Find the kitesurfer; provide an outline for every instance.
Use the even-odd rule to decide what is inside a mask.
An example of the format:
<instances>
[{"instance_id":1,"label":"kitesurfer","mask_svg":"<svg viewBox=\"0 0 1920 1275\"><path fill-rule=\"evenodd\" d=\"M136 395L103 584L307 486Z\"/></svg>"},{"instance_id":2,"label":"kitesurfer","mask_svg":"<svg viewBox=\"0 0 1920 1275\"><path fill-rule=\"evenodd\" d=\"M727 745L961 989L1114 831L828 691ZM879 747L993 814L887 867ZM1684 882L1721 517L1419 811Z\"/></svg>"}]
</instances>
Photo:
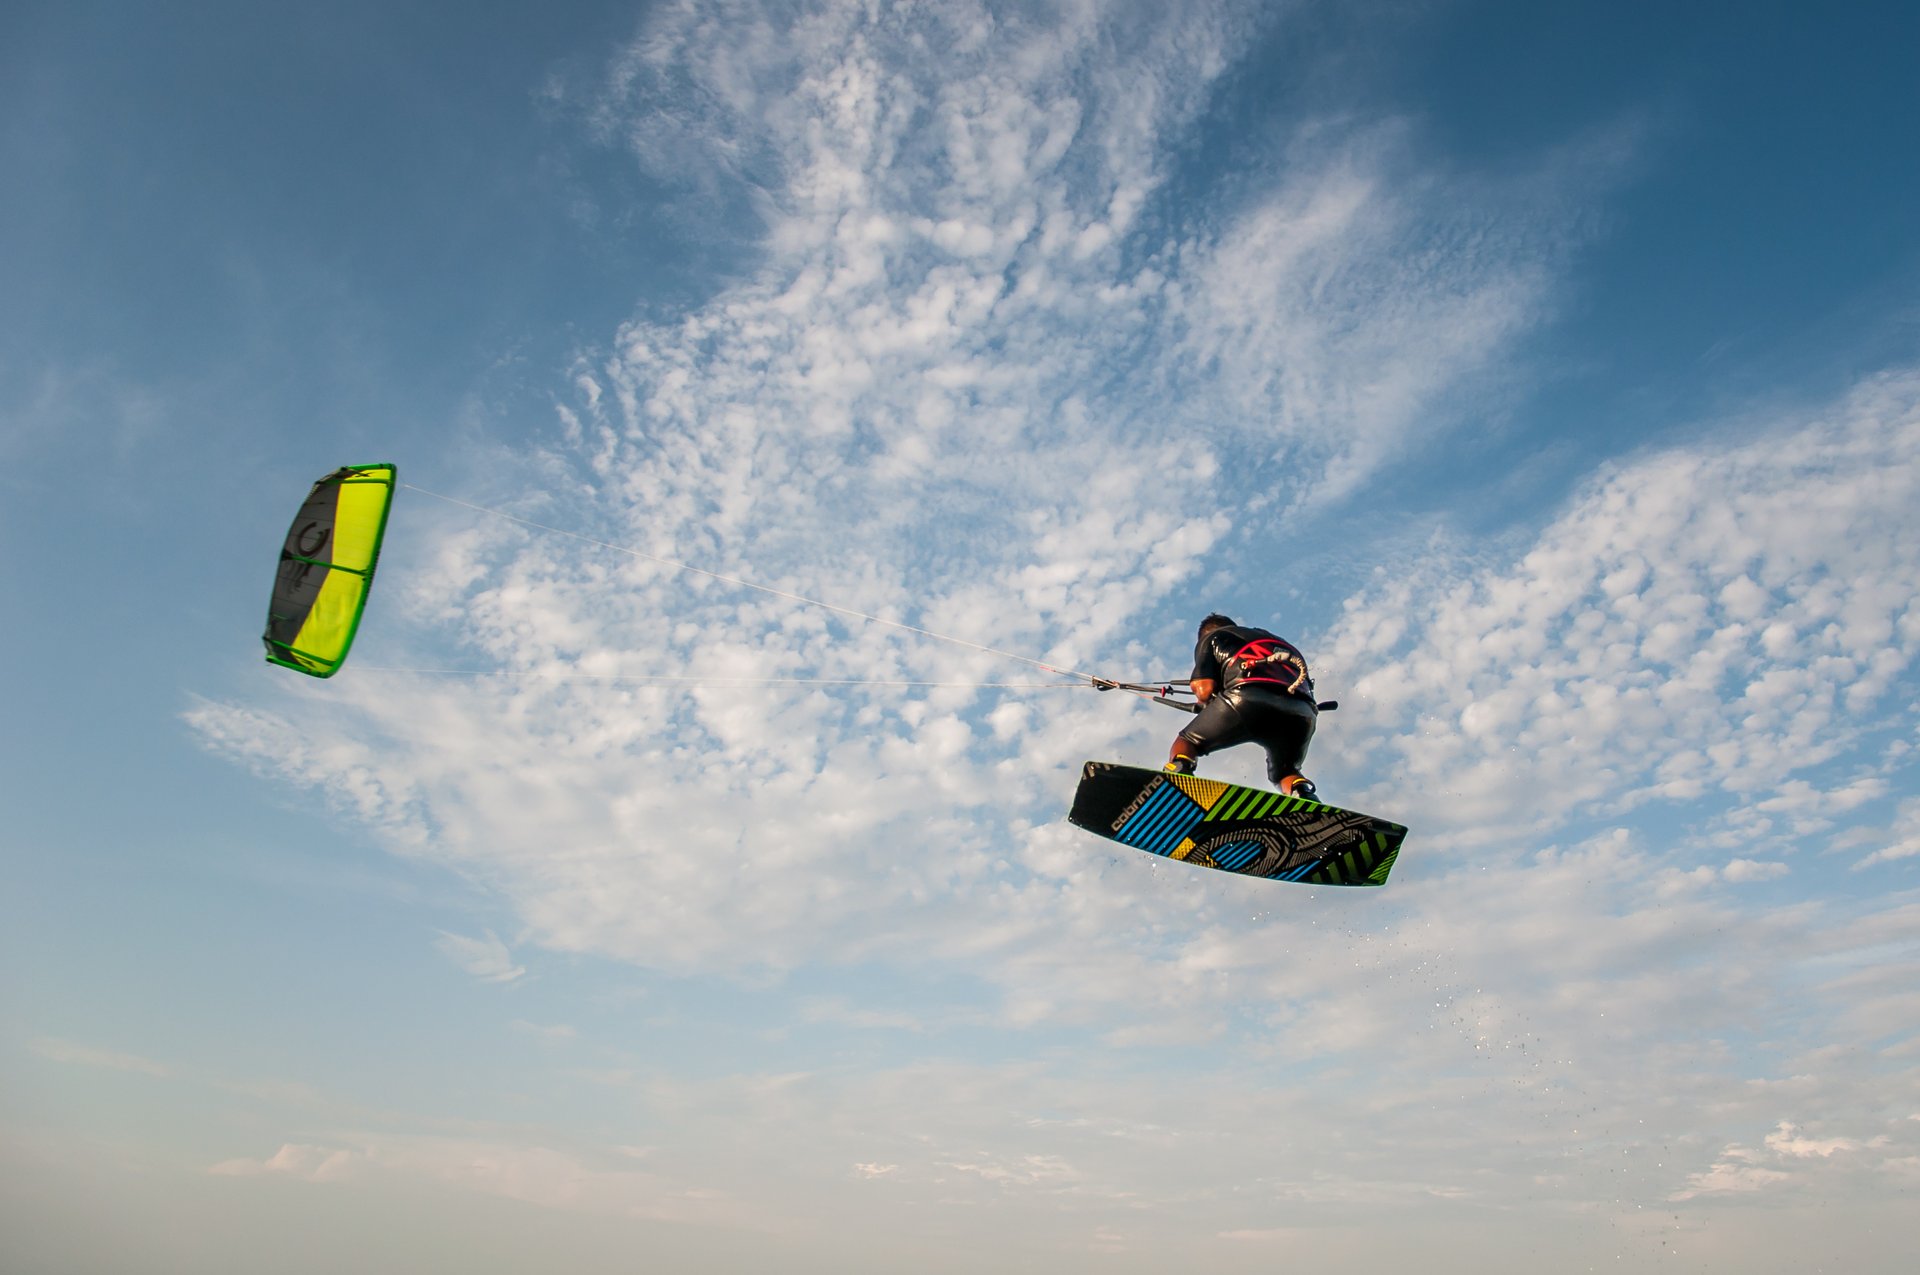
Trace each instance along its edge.
<instances>
[{"instance_id":1,"label":"kitesurfer","mask_svg":"<svg viewBox=\"0 0 1920 1275\"><path fill-rule=\"evenodd\" d=\"M1166 770L1191 775L1199 758L1217 750L1255 741L1267 752L1269 778L1284 795L1317 800L1315 786L1300 773L1319 716L1306 659L1294 645L1265 629L1239 625L1228 616L1213 612L1200 622L1191 687L1200 708L1192 723L1173 741Z\"/></svg>"}]
</instances>

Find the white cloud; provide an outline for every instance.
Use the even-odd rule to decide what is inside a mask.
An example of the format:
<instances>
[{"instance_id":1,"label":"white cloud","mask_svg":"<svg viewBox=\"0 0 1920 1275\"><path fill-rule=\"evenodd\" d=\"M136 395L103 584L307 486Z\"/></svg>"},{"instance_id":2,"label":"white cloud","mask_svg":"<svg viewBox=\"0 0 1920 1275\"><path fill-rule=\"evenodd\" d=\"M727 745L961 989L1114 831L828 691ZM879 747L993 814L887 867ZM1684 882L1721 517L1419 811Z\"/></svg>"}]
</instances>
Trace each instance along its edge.
<instances>
[{"instance_id":1,"label":"white cloud","mask_svg":"<svg viewBox=\"0 0 1920 1275\"><path fill-rule=\"evenodd\" d=\"M1792 1158L1818 1157L1824 1159L1838 1153L1858 1150L1863 1144L1856 1139L1842 1137L1819 1139L1806 1137L1790 1122L1782 1121L1775 1131L1765 1138L1766 1147L1777 1154Z\"/></svg>"},{"instance_id":2,"label":"white cloud","mask_svg":"<svg viewBox=\"0 0 1920 1275\"><path fill-rule=\"evenodd\" d=\"M1881 833L1868 833L1862 834L1886 842L1853 865L1856 871L1879 864L1890 863L1920 855L1920 798L1910 798L1900 803L1892 827Z\"/></svg>"},{"instance_id":3,"label":"white cloud","mask_svg":"<svg viewBox=\"0 0 1920 1275\"><path fill-rule=\"evenodd\" d=\"M1413 140L1404 122L1376 125L1328 119L1294 139L1277 160L1275 185L1225 227L1217 241L1183 246L1188 270L1169 285L1181 322L1183 355L1207 372L1194 391L1217 410L1217 436L1245 429L1243 461L1273 459L1268 481L1295 487L1288 495L1332 506L1355 493L1375 471L1446 436L1442 421L1457 411L1453 397L1551 306L1553 267L1568 248L1567 222L1545 207L1567 183L1551 170L1502 190L1451 184L1437 201L1434 174L1411 174ZM1597 183L1617 165L1616 145L1597 146L1577 161L1587 182Z\"/></svg>"},{"instance_id":4,"label":"white cloud","mask_svg":"<svg viewBox=\"0 0 1920 1275\"><path fill-rule=\"evenodd\" d=\"M227 703L201 702L184 714L186 720L210 747L247 763L258 774L321 790L333 808L376 827L400 849L422 845L428 834L403 776L385 766L383 753L355 738L351 726L344 723L338 706L327 704L305 687L293 692L298 707L319 715L310 724L297 725L278 714Z\"/></svg>"},{"instance_id":5,"label":"white cloud","mask_svg":"<svg viewBox=\"0 0 1920 1275\"><path fill-rule=\"evenodd\" d=\"M1246 1228L1220 1232L1220 1238L1242 1242L1273 1243L1296 1241L1304 1235L1301 1228L1284 1227L1282 1228Z\"/></svg>"},{"instance_id":6,"label":"white cloud","mask_svg":"<svg viewBox=\"0 0 1920 1275\"><path fill-rule=\"evenodd\" d=\"M1060 1157L1049 1155L1027 1155L1011 1161L965 1162L950 1162L943 1167L962 1173L976 1176L995 1185L1011 1189L1060 1187L1080 1181L1082 1175Z\"/></svg>"},{"instance_id":7,"label":"white cloud","mask_svg":"<svg viewBox=\"0 0 1920 1275\"><path fill-rule=\"evenodd\" d=\"M217 1163L208 1169L209 1173L222 1176L251 1176L282 1175L312 1182L338 1181L348 1177L354 1165L356 1152L346 1149L289 1143L283 1145L274 1155L263 1160L240 1158Z\"/></svg>"},{"instance_id":8,"label":"white cloud","mask_svg":"<svg viewBox=\"0 0 1920 1275\"><path fill-rule=\"evenodd\" d=\"M1787 813L1807 832L1884 791L1877 777L1825 794L1795 785L1807 769L1842 755L1887 703L1920 643L1920 623L1909 582L1920 577L1920 537L1893 534L1920 505L1920 379L1889 377L1873 382L1807 425L1782 422L1754 441L1662 452L1616 468L1591 486L1516 562L1492 572L1438 570L1386 581L1353 600L1326 644L1331 662L1357 672L1343 701L1342 737L1366 742L1361 767L1415 798L1420 819L1463 829L1549 828L1575 814L1726 795L1742 805L1722 826L1745 841L1762 840ZM1720 599L1742 579L1769 590L1764 624L1723 609ZM1743 614L1752 607L1743 586L1735 591Z\"/></svg>"},{"instance_id":9,"label":"white cloud","mask_svg":"<svg viewBox=\"0 0 1920 1275\"><path fill-rule=\"evenodd\" d=\"M1863 868L1876 864L1895 861L1920 855L1920 836L1912 836L1902 838L1865 857L1855 866Z\"/></svg>"},{"instance_id":10,"label":"white cloud","mask_svg":"<svg viewBox=\"0 0 1920 1275\"><path fill-rule=\"evenodd\" d=\"M1766 862L1737 858L1728 862L1721 870L1721 877L1728 882L1740 883L1776 879L1789 873L1790 869L1787 864L1778 862Z\"/></svg>"},{"instance_id":11,"label":"white cloud","mask_svg":"<svg viewBox=\"0 0 1920 1275\"><path fill-rule=\"evenodd\" d=\"M517 1033L554 1043L566 1042L576 1039L579 1034L575 1027L565 1024L542 1025L515 1018L509 1025L510 1029Z\"/></svg>"},{"instance_id":12,"label":"white cloud","mask_svg":"<svg viewBox=\"0 0 1920 1275\"><path fill-rule=\"evenodd\" d=\"M1669 1197L1679 1202L1709 1195L1742 1194L1757 1192L1788 1180L1790 1175L1780 1171L1741 1163L1736 1160L1724 1160L1715 1164L1711 1169L1690 1177L1686 1188Z\"/></svg>"},{"instance_id":13,"label":"white cloud","mask_svg":"<svg viewBox=\"0 0 1920 1275\"><path fill-rule=\"evenodd\" d=\"M483 939L472 938L443 931L434 945L441 953L467 973L485 982L502 983L518 980L526 973L525 968L513 962L510 950L493 932L488 931Z\"/></svg>"},{"instance_id":14,"label":"white cloud","mask_svg":"<svg viewBox=\"0 0 1920 1275\"><path fill-rule=\"evenodd\" d=\"M879 1011L861 1008L842 998L813 997L801 1001L796 1008L800 1020L809 1023L824 1023L862 1029L878 1029L923 1033L928 1030L927 1018L912 1013Z\"/></svg>"},{"instance_id":15,"label":"white cloud","mask_svg":"<svg viewBox=\"0 0 1920 1275\"><path fill-rule=\"evenodd\" d=\"M763 1229L720 1189L676 1183L658 1174L628 1167L627 1149L571 1150L533 1144L472 1138L379 1132L343 1135L336 1145L286 1143L268 1159L239 1158L217 1163L207 1170L217 1176L283 1176L312 1183L412 1180L562 1211L728 1225L754 1230Z\"/></svg>"},{"instance_id":16,"label":"white cloud","mask_svg":"<svg viewBox=\"0 0 1920 1275\"><path fill-rule=\"evenodd\" d=\"M52 1061L90 1067L132 1072L158 1077L169 1076L169 1069L161 1063L136 1055L96 1047L55 1038L41 1037L30 1041L30 1048L37 1054Z\"/></svg>"},{"instance_id":17,"label":"white cloud","mask_svg":"<svg viewBox=\"0 0 1920 1275\"><path fill-rule=\"evenodd\" d=\"M1678 1202L1705 1196L1802 1189L1816 1182L1831 1186L1860 1176L1899 1175L1905 1172L1914 1140L1911 1134L1893 1123L1871 1137L1809 1135L1792 1121L1782 1120L1764 1137L1761 1149L1733 1143L1724 1150L1710 1169L1690 1175L1685 1186L1670 1197Z\"/></svg>"}]
</instances>

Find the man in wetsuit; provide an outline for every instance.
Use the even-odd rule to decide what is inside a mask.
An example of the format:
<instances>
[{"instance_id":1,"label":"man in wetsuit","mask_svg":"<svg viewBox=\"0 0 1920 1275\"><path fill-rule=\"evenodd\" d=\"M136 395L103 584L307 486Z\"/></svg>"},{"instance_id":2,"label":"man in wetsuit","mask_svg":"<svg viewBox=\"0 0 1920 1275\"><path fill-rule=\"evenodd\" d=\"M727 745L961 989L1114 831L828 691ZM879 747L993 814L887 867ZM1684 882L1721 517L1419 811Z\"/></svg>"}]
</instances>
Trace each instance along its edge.
<instances>
[{"instance_id":1,"label":"man in wetsuit","mask_svg":"<svg viewBox=\"0 0 1920 1275\"><path fill-rule=\"evenodd\" d=\"M1251 741L1260 743L1267 752L1269 777L1284 795L1317 800L1315 786L1300 773L1319 714L1305 657L1291 644L1264 629L1237 625L1230 617L1215 613L1200 623L1191 686L1201 708L1191 724L1174 739L1166 769L1191 775L1199 756Z\"/></svg>"}]
</instances>

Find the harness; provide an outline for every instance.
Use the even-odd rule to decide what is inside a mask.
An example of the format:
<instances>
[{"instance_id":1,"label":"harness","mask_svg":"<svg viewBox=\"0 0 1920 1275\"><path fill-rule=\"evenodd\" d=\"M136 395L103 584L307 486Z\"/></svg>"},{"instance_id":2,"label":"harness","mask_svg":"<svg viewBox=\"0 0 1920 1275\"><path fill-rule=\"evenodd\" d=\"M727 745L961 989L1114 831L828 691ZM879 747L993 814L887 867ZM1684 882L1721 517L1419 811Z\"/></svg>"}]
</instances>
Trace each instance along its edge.
<instances>
[{"instance_id":1,"label":"harness","mask_svg":"<svg viewBox=\"0 0 1920 1275\"><path fill-rule=\"evenodd\" d=\"M1312 697L1311 682L1306 664L1302 657L1277 639L1259 638L1248 643L1233 654L1226 663L1240 670L1235 684L1255 683L1277 685L1289 693Z\"/></svg>"}]
</instances>

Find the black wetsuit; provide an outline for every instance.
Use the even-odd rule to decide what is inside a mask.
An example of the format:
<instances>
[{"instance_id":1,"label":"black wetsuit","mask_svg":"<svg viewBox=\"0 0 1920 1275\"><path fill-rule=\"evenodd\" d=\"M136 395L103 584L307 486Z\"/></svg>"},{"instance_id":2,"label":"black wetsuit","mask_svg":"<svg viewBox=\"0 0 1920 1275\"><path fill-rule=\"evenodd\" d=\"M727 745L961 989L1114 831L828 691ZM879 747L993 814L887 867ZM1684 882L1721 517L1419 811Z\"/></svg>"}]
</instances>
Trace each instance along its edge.
<instances>
[{"instance_id":1,"label":"black wetsuit","mask_svg":"<svg viewBox=\"0 0 1920 1275\"><path fill-rule=\"evenodd\" d=\"M1192 678L1213 681L1216 689L1190 725L1179 736L1191 746L1196 757L1247 742L1257 742L1266 749L1269 777L1277 786L1289 776L1300 774L1318 718L1313 686L1305 658L1296 647L1264 629L1236 625L1216 628L1198 642Z\"/></svg>"}]
</instances>

